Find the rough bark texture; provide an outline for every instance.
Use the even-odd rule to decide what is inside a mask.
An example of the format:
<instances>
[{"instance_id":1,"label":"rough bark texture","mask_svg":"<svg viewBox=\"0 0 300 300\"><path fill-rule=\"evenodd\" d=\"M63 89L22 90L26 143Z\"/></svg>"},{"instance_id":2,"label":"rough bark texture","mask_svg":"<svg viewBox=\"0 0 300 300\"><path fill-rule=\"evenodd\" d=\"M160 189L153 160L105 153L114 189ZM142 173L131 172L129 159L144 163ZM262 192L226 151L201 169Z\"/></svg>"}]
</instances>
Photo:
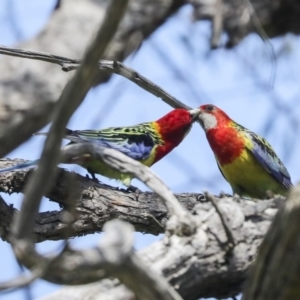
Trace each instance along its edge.
<instances>
[{"instance_id":1,"label":"rough bark texture","mask_svg":"<svg viewBox=\"0 0 300 300\"><path fill-rule=\"evenodd\" d=\"M271 222L273 216L283 200L276 199L254 202L229 198L222 198L218 199L219 206L228 220L234 236L236 244L232 252L228 251L226 234L219 217L211 203L207 201L203 195L191 194L176 195L181 204L200 218L202 225L194 236L181 238L175 235L167 236L162 240L139 252L141 258L154 270L164 275L184 299L196 299L200 297L228 297L240 293L249 267L255 256L260 243ZM113 218L117 218L128 221L134 225L136 230L156 234L164 232L163 226L168 218L166 211L157 197L152 193L141 193L136 200L135 194L122 191L99 184L77 174L74 182L70 184L70 173L62 170L54 188L47 196L64 207L61 211L56 211L39 214L35 230L38 241L49 239L62 239L68 235L75 236L102 230L104 222ZM131 293L119 285L118 281L112 281L104 280L103 283L62 289L59 294L62 298L71 288L75 296L67 299L77 299L79 294L86 295L79 299L87 299L91 291L96 289L95 299L126 299L125 295ZM25 172L15 172L1 175L0 190L7 193L21 192L28 177ZM76 202L74 219L71 224L71 229L66 231L67 223L64 219L64 215L68 210L68 204L70 200ZM0 207L2 213L9 211L8 217L1 219L0 232L4 233L1 238L6 238L8 228L7 223L12 211L2 203ZM69 198L70 189L76 192L74 198ZM2 160L0 168L12 163ZM113 289L106 291L107 286Z\"/></svg>"},{"instance_id":2,"label":"rough bark texture","mask_svg":"<svg viewBox=\"0 0 300 300\"><path fill-rule=\"evenodd\" d=\"M138 253L150 268L164 275L185 299L196 299L200 297L228 297L240 293L250 265L257 252L258 247L282 199L253 202L228 198L219 199L219 205L228 219L233 232L236 244L232 251L228 251L224 229L214 208L202 195L188 194L176 195L183 205L201 219L202 225L194 236L188 237L169 236ZM300 30L300 3L295 0L263 0L243 1L237 0L195 1L163 0L152 1L142 0L132 0L127 15L108 52L106 59L121 60L137 49L143 41L148 36L185 3L191 3L194 8L194 15L197 20L212 19L216 44L222 31L228 33L229 39L227 45L232 46L240 42L243 37L254 31L273 37L292 32L298 34ZM155 195L151 193L142 193L136 198L134 194L121 191L94 182L76 174L73 184L68 172L61 171L55 186L46 196L62 205L65 209L39 214L35 228L36 241L63 239L67 236L76 236L101 231L105 221L115 218L126 220L134 225L137 231L155 234L163 233L168 214ZM58 98L70 75L62 72L54 65L17 58L1 57L0 92L0 156L4 155L26 140L31 134L41 128L51 120L51 113ZM107 1L103 0L93 1L64 0L60 8L55 11L45 29L33 40L23 43L19 47L42 51L73 58L81 58L87 44L104 15ZM99 282L83 286L67 287L46 299L133 299L133 294L116 280L104 280ZM258 292L254 282L255 299L266 299L264 291L273 291L273 282L278 283L276 291L286 292L290 299L294 299L293 288L299 284L291 276L290 285L285 291L280 286L288 276L279 263L271 270L263 267L266 280L262 290ZM8 174L1 176L0 190L6 193L21 192L27 179L26 172ZM0 235L3 240L7 239L14 208L0 199ZM76 201L76 213L70 229L66 230L67 225L66 216L70 201ZM290 241L298 241L297 228L297 232L293 231L287 236L287 249L293 248L293 253L298 253L298 247ZM280 262L284 264L284 257L276 254L273 263ZM298 261L293 265L294 259L292 255L288 261L291 266L298 267ZM288 226L293 226L288 223L277 239L284 236ZM277 272L283 280L272 281ZM279 297L282 293L270 293L271 297ZM296 214L291 216L290 222L298 219ZM275 235L274 248L278 243Z\"/></svg>"},{"instance_id":3,"label":"rough bark texture","mask_svg":"<svg viewBox=\"0 0 300 300\"><path fill-rule=\"evenodd\" d=\"M300 227L299 223L300 213L300 186L298 185L291 193L282 210L276 216L272 225L269 229L263 242L247 284L243 298L245 300L278 300L282 299L289 300L300 298L300 261L299 257L300 243Z\"/></svg>"}]
</instances>

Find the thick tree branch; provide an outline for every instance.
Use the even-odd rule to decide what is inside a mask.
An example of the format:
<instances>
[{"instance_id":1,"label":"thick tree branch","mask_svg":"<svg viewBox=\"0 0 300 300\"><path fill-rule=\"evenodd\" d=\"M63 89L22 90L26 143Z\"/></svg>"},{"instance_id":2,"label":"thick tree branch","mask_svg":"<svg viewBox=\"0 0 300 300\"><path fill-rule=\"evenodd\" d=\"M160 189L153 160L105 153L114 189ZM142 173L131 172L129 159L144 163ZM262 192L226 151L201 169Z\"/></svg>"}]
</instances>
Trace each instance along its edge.
<instances>
[{"instance_id":1,"label":"thick tree branch","mask_svg":"<svg viewBox=\"0 0 300 300\"><path fill-rule=\"evenodd\" d=\"M165 278L155 272L149 272L149 269L133 250L133 227L125 222L118 220L114 220L105 224L104 229L105 233L97 248L93 250L82 252L82 256L89 254L86 258L89 261L96 261L99 269L109 277L113 276L120 279L120 281L130 288L139 299L144 300L151 300L155 299L168 300L183 300L168 283ZM0 283L0 291L9 289L13 289L27 285L31 283L36 279L42 276L47 270L47 268L52 261L51 260L45 265L39 265L32 271L30 275L23 275L15 279L5 283Z\"/></svg>"},{"instance_id":2,"label":"thick tree branch","mask_svg":"<svg viewBox=\"0 0 300 300\"><path fill-rule=\"evenodd\" d=\"M33 238L30 225L34 223L34 221L26 223L25 229L20 229L22 217L28 213L28 206L34 207L30 202L29 194L25 194L25 198L21 210L16 219L18 222L9 239L12 244L15 254L19 261L29 269L34 268L40 264L48 266L43 274L43 278L52 282L63 284L81 284L95 281L107 276L107 273L99 270L99 265L103 264L101 257L95 255L95 249L91 249L84 251L72 251L67 249L62 255L50 258L44 257L37 252L33 244ZM119 152L115 150L88 144L75 144L64 147L61 151L59 161L68 161L72 158L87 154L96 159L102 160L110 166L119 171L132 174L144 182L158 194L165 204L171 216L168 222L172 225L168 227L170 234L193 236L196 232L197 226L196 218L191 215L181 207L171 192L152 172L149 168ZM72 275L74 273L81 272L75 279ZM67 223L67 230L70 231L70 220ZM70 263L70 259L76 259L76 263ZM33 178L37 176L38 172L33 175ZM139 262L131 262L136 265ZM126 281L122 276L122 281ZM31 178L29 182L33 182ZM128 269L125 264L125 269Z\"/></svg>"},{"instance_id":3,"label":"thick tree branch","mask_svg":"<svg viewBox=\"0 0 300 300\"><path fill-rule=\"evenodd\" d=\"M96 160L101 160L118 171L124 173L129 173L143 182L160 197L163 203L166 207L172 219L168 224L167 230L173 233L175 233L181 236L190 235L194 233L198 224L194 219L192 215L181 206L176 198L171 191L152 170L148 167L116 150L98 146L91 144L76 144L62 147L60 162L70 161L74 157L79 157L85 154L88 154Z\"/></svg>"},{"instance_id":4,"label":"thick tree branch","mask_svg":"<svg viewBox=\"0 0 300 300\"><path fill-rule=\"evenodd\" d=\"M138 195L121 189L121 190L102 184L101 184L75 173L74 181L69 187L70 179L74 174L60 169L59 175L52 190L46 194L49 199L57 203L64 208L64 210L41 213L37 217L34 231L36 235L36 241L40 242L48 239L53 240L64 239L67 225L64 217L65 213L69 211L70 201L76 203L74 219L69 234L70 237L101 231L104 223L114 217L124 220L131 223L135 226L136 231L157 235L164 232L166 222L169 217L167 210L159 198L155 194L147 192ZM0 187L1 192L10 194L23 192L25 185L32 174L32 171L21 171L1 174ZM190 212L194 212L195 205L203 203L204 207L208 205L207 201L203 195L185 193L176 195L177 200ZM0 212L2 216L0 220L0 233L2 228L4 233L1 237L6 240L14 208L8 205L2 200L0 203ZM241 201L241 206L246 205L245 210L252 214L257 216L252 219L261 218L259 214L260 211L268 208L277 207L276 201L265 201L259 202L259 211L253 211L252 203L249 201ZM0 162L0 168L23 162L22 160L8 160L2 159ZM73 198L69 199L68 195L71 189L73 192Z\"/></svg>"},{"instance_id":5,"label":"thick tree branch","mask_svg":"<svg viewBox=\"0 0 300 300\"><path fill-rule=\"evenodd\" d=\"M300 185L291 190L291 193L283 208L277 214L265 237L259 250L257 258L250 276L249 276L243 298L245 300L266 300L295 299L300 299L300 260L299 256L300 246L299 242L300 238L300 227L299 223L300 215Z\"/></svg>"},{"instance_id":6,"label":"thick tree branch","mask_svg":"<svg viewBox=\"0 0 300 300\"><path fill-rule=\"evenodd\" d=\"M258 247L268 228L277 209L282 203L284 199L274 199L255 202L225 198L215 199L227 220L235 238L235 246L230 256L224 247L227 241L227 236L219 216L210 201L206 200L204 196L193 194L181 194L176 196L180 203L201 220L202 224L193 236L180 238L175 235L167 236L161 241L154 244L141 252L144 261L167 278L184 299L197 299L201 297L227 297L240 293L250 264L255 257ZM76 236L102 230L103 223L114 218L119 218L130 222L134 225L136 230L156 234L165 232L159 224L165 225L169 216L166 209L159 198L152 193L140 193L137 200L133 194L96 183L80 175L76 175L76 180L70 188L76 190L76 197L72 199L76 204L74 218L68 233L72 236ZM54 189L46 195L65 207L62 211L42 213L37 217L34 230L37 240L54 239L65 239L67 224L64 216L68 211L69 204L68 191L69 173L61 170ZM65 288L59 292L60 297L64 297L64 293L69 294L71 300L73 295L81 295L84 300L93 290L100 299L124 299L124 295L130 295L130 292L114 281L105 280L102 285L98 283L79 287ZM7 193L18 192L22 191L29 175L25 172L15 172L1 175L0 190ZM80 259L75 253L64 253L71 261L75 260L77 264ZM2 161L0 167L15 164L15 161ZM97 276L93 272L86 280L90 281ZM69 280L69 284L75 284L74 278L64 278ZM60 263L56 268L59 274L62 267ZM57 277L50 280L58 280Z\"/></svg>"},{"instance_id":7,"label":"thick tree branch","mask_svg":"<svg viewBox=\"0 0 300 300\"><path fill-rule=\"evenodd\" d=\"M138 299L145 300L161 299L162 300L183 300L178 294L159 273L149 270L149 266L145 265L143 261L139 257L133 250L133 227L119 220L113 220L104 225L104 232L106 233L100 242L99 249L100 254L103 260L102 268L106 271L108 275L118 278L123 283L134 292Z\"/></svg>"}]
</instances>

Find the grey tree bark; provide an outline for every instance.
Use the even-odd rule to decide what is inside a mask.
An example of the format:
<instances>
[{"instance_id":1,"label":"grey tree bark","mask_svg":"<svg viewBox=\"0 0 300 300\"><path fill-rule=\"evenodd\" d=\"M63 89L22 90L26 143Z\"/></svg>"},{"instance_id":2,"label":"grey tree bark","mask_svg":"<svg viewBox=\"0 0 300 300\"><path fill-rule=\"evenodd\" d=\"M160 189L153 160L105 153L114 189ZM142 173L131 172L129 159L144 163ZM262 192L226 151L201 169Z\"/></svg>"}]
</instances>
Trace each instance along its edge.
<instances>
[{"instance_id":1,"label":"grey tree bark","mask_svg":"<svg viewBox=\"0 0 300 300\"><path fill-rule=\"evenodd\" d=\"M202 224L192 236L166 235L162 240L139 252L139 257L149 269L164 276L184 299L196 299L200 297L229 297L240 293L251 263L255 257L262 239L283 199L278 198L264 201L252 202L224 197L218 200L218 205L228 220L236 243L233 248L229 248L226 234L219 215L203 195L188 194L176 195L181 204L196 216ZM299 24L300 10L298 0L285 1L255 0L251 1L221 0L210 1L196 0L191 1L170 0L158 1L132 0L126 15L104 59L122 60L137 49L145 39L183 5L189 3L193 5L195 20L212 19L211 47L219 46L220 33L225 32L229 35L227 47L235 46L246 35L255 30L264 38L278 36L290 32L298 34L300 30ZM138 196L95 183L76 174L74 185L70 185L70 173L61 170L53 189L47 193L47 197L63 206L63 210L39 214L36 219L34 234L36 241L55 240L101 231L104 223L113 218L120 218L133 224L136 231L158 234L164 232L169 215L157 196L152 193L142 193ZM52 120L52 113L57 100L70 76L51 64L17 58L2 57L0 61L1 70L0 79L0 152L3 156L26 140L33 133ZM258 257L257 265L252 273L244 299L291 299L299 298L297 265L294 254L299 252L297 216L299 195L296 189L282 212L277 216ZM104 17L107 1L84 1L64 0L61 7L51 17L47 26L37 37L18 46L20 48L42 51L72 58L81 58L89 40ZM80 286L66 287L45 299L133 299L133 294L118 281L105 279L100 282ZM0 189L4 193L22 192L30 174L19 172L1 176ZM7 240L13 215L16 211L1 198L0 203L0 235L3 240ZM76 202L74 218L71 223L66 217L70 204L65 196L72 189L72 200ZM287 261L291 271L286 277L286 268L281 268L280 262L285 261L285 254L288 250L292 253ZM109 76L99 76L94 83L99 84L108 80ZM275 280L277 277L275 293L271 293ZM279 248L281 239L285 248ZM70 278L70 284L77 283ZM271 257L271 265L266 264Z\"/></svg>"},{"instance_id":2,"label":"grey tree bark","mask_svg":"<svg viewBox=\"0 0 300 300\"><path fill-rule=\"evenodd\" d=\"M194 235L182 238L175 235L166 235L162 240L139 252L139 256L149 268L158 273L163 274L184 299L196 299L200 297L226 297L233 296L241 292L250 265L256 255L258 247L272 220L274 215L283 202L284 198L278 198L255 202L224 197L217 200L218 204L224 215L229 222L236 244L231 252L227 246L228 240L219 216L212 204L203 194L177 194L176 196L180 203L201 221L201 225ZM63 206L63 210L41 213L37 217L34 231L37 242L50 239L56 240L101 231L103 225L106 221L116 218L130 222L139 231L154 234L164 233L166 223L169 217L168 213L158 197L153 193L141 193L137 199L134 193L115 189L108 186L96 183L77 174L75 180L70 187L70 178L73 174L60 169L60 173L54 188L45 196ZM64 288L52 296L45 299L55 299L59 297L70 299L87 299L93 294L94 299L124 299L131 293L115 280L106 280L84 286ZM16 172L1 175L0 190L4 192L21 192L30 175L25 172ZM0 214L6 217L1 219L0 228L2 240L8 236L13 209L2 200L0 206ZM71 225L64 216L69 212L70 200L76 204ZM66 197L71 190L73 198Z\"/></svg>"}]
</instances>

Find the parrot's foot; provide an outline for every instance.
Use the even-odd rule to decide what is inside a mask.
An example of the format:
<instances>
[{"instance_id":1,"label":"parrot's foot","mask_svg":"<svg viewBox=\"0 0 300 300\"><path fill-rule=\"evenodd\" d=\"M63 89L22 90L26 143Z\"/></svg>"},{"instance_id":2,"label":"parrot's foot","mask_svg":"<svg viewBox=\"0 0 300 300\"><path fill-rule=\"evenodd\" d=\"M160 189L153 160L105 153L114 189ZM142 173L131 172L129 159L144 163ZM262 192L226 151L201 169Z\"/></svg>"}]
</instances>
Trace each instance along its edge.
<instances>
[{"instance_id":1,"label":"parrot's foot","mask_svg":"<svg viewBox=\"0 0 300 300\"><path fill-rule=\"evenodd\" d=\"M93 173L91 177L91 179L89 175L90 174L86 174L86 178L89 179L93 180L94 182L99 183L100 183L100 182Z\"/></svg>"},{"instance_id":2,"label":"parrot's foot","mask_svg":"<svg viewBox=\"0 0 300 300\"><path fill-rule=\"evenodd\" d=\"M127 188L127 189L126 191L134 194L135 200L136 201L138 201L138 198L140 194L142 191L136 187L131 185Z\"/></svg>"}]
</instances>

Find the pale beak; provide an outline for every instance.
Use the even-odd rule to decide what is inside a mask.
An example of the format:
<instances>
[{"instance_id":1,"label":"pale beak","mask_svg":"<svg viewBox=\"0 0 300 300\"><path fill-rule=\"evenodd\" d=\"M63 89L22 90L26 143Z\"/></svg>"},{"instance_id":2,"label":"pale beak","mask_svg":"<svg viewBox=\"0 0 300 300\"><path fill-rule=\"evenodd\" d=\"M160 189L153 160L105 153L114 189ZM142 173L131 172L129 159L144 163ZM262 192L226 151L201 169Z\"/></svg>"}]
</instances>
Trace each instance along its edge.
<instances>
[{"instance_id":1,"label":"pale beak","mask_svg":"<svg viewBox=\"0 0 300 300\"><path fill-rule=\"evenodd\" d=\"M201 111L199 108L194 109L190 110L189 111L189 112L193 120L195 120L197 118Z\"/></svg>"},{"instance_id":2,"label":"pale beak","mask_svg":"<svg viewBox=\"0 0 300 300\"><path fill-rule=\"evenodd\" d=\"M200 124L203 129L204 129L203 115L203 111L200 107L199 110L198 108L199 112L197 115L198 118L197 119L198 123Z\"/></svg>"}]
</instances>

